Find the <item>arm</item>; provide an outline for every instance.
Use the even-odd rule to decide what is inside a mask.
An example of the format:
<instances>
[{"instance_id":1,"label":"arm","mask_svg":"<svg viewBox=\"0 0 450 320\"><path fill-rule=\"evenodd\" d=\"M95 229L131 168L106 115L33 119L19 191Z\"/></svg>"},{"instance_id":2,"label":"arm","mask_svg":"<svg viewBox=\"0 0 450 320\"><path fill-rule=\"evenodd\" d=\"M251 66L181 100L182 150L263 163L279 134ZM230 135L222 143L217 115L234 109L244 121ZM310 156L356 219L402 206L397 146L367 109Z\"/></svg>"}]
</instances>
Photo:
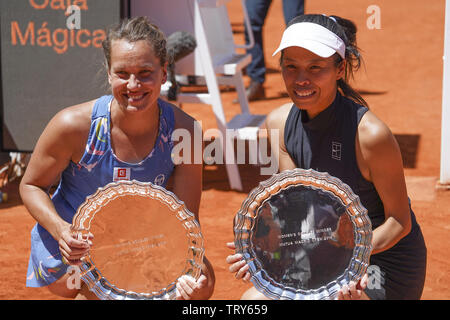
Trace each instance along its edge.
<instances>
[{"instance_id":1,"label":"arm","mask_svg":"<svg viewBox=\"0 0 450 320\"><path fill-rule=\"evenodd\" d=\"M284 143L284 130L285 124L291 108L293 103L287 103L269 113L264 123L263 128L269 131L267 135L270 145L271 151L274 155L274 159L278 160L278 172L289 170L296 168L296 166L294 162L288 153ZM271 141L270 131L275 129L278 133L278 137L279 139L275 141Z\"/></svg>"},{"instance_id":2,"label":"arm","mask_svg":"<svg viewBox=\"0 0 450 320\"><path fill-rule=\"evenodd\" d=\"M61 173L75 156L83 152L84 145L81 141L86 137L87 133L83 135L83 123L84 119L83 115L90 106L79 107L77 106L60 111L49 123L43 132L37 143L21 182L19 191L22 199L29 212L36 221L49 232L60 245L61 254L71 263L78 264L80 258L86 254L88 245L71 237L70 230L70 224L63 220L56 211L50 198L48 192L51 186L58 180Z\"/></svg>"},{"instance_id":3,"label":"arm","mask_svg":"<svg viewBox=\"0 0 450 320\"><path fill-rule=\"evenodd\" d=\"M190 138L190 144L184 144L190 147L190 156L187 154L180 154L183 160L181 164L176 164L174 171L171 177L171 191L181 200L185 203L187 208L195 215L197 221L200 223L199 215L199 211L202 189L203 157L203 143L197 151L194 138L194 130L197 134L202 134L201 128L196 121L181 110L173 106L175 117L175 129L183 129L185 133L189 133L187 138ZM202 274L197 281L188 276L181 277L177 283L178 299L188 299L205 300L210 298L214 290L215 278L214 272L211 264L205 256L203 260L202 270ZM201 163L195 163L195 157L194 152L202 152L199 158ZM180 138L180 143L184 143Z\"/></svg>"},{"instance_id":4,"label":"arm","mask_svg":"<svg viewBox=\"0 0 450 320\"><path fill-rule=\"evenodd\" d=\"M402 160L399 147L393 135L387 126L369 111L364 115L358 128L358 133L356 141L356 150L358 165L364 177L368 180L373 182L384 206L385 216L385 222L374 230L372 243L373 247L372 254L384 251L392 247L402 238L410 232L411 226L410 211L405 181L404 177Z\"/></svg>"}]
</instances>

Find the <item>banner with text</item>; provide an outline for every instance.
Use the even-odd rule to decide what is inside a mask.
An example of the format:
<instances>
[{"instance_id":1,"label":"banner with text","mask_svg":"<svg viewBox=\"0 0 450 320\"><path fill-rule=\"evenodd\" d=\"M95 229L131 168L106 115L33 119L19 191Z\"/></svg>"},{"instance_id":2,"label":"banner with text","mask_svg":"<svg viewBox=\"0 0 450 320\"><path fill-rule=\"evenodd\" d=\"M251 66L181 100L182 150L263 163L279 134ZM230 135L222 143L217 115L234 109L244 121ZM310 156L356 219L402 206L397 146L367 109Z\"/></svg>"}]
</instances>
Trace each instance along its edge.
<instances>
[{"instance_id":1,"label":"banner with text","mask_svg":"<svg viewBox=\"0 0 450 320\"><path fill-rule=\"evenodd\" d=\"M2 151L32 151L39 137L49 120L62 108L94 99L109 92L106 73L103 63L102 42L106 35L106 27L119 21L124 11L124 0L0 0L0 12L1 76L0 99L2 123Z\"/></svg>"}]
</instances>

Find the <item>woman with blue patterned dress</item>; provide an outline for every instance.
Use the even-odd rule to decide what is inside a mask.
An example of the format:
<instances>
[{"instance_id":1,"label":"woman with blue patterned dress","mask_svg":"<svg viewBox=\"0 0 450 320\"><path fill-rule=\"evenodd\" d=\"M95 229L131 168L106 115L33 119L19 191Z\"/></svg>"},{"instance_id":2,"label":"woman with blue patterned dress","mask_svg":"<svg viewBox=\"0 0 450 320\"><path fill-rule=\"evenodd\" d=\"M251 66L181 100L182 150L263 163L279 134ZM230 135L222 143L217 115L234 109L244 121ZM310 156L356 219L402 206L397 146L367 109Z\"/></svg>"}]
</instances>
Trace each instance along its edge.
<instances>
[{"instance_id":1,"label":"woman with blue patterned dress","mask_svg":"<svg viewBox=\"0 0 450 320\"><path fill-rule=\"evenodd\" d=\"M160 99L160 89L167 76L166 40L163 33L145 18L139 17L124 21L110 30L103 44L109 82L113 94L94 100L64 109L55 115L39 138L20 186L20 193L26 207L37 222L31 233L31 251L27 276L27 287L39 287L46 286L55 294L65 297L80 298L96 298L83 284L80 289L70 289L67 285L69 266L80 264L80 259L88 253L94 239L87 242L74 239L70 229L72 219L79 205L99 188L109 183L123 179L149 182L169 188L196 215L197 221L202 187L202 164L186 161L174 165L172 152L174 147L172 132L179 128L187 131L194 137L195 120L178 108ZM205 257L201 277L197 280L182 276L177 283L177 298L182 299L208 299L212 294L215 279L211 265ZM59 178L59 184L53 195L49 196L49 189Z\"/></svg>"}]
</instances>

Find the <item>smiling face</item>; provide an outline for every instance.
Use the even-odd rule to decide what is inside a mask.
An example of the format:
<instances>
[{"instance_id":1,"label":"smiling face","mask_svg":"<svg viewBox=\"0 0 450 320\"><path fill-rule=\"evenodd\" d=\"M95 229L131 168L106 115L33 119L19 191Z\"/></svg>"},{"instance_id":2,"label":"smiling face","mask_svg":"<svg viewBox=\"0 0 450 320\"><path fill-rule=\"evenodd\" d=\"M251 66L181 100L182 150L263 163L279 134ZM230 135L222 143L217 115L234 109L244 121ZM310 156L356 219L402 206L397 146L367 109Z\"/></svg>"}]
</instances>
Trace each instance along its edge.
<instances>
[{"instance_id":1,"label":"smiling face","mask_svg":"<svg viewBox=\"0 0 450 320\"><path fill-rule=\"evenodd\" d=\"M318 114L329 106L334 101L337 90L337 81L343 77L345 68L345 60L336 66L334 55L328 58L323 58L301 47L289 47L283 50L283 56L281 62L282 74L288 94L294 103L298 108L306 110L310 118L314 118Z\"/></svg>"},{"instance_id":2,"label":"smiling face","mask_svg":"<svg viewBox=\"0 0 450 320\"><path fill-rule=\"evenodd\" d=\"M161 86L166 80L167 76L167 64L161 67L160 59L156 57L150 44L144 40L132 42L123 39L112 41L111 48L111 52L110 67L108 73L108 77L115 99L121 108L128 112L137 112L148 109L157 105L157 100L160 94Z\"/></svg>"}]
</instances>

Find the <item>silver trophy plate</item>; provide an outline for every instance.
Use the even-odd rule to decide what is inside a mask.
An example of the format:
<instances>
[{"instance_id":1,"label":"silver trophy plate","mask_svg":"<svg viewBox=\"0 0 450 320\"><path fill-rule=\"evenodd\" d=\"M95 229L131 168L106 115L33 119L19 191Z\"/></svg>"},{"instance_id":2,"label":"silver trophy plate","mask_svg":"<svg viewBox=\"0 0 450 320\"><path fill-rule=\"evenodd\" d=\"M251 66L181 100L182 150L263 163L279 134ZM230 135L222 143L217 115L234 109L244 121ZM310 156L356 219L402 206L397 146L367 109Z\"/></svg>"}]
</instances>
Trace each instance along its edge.
<instances>
[{"instance_id":1,"label":"silver trophy plate","mask_svg":"<svg viewBox=\"0 0 450 320\"><path fill-rule=\"evenodd\" d=\"M366 273L372 248L372 226L366 210L362 205L358 196L354 194L350 187L331 175L312 170L294 169L275 174L250 192L234 219L234 228L236 252L241 253L249 266L251 281L257 290L272 299L299 299L304 300L335 299L340 288L351 281L357 281Z\"/></svg>"},{"instance_id":2,"label":"silver trophy plate","mask_svg":"<svg viewBox=\"0 0 450 320\"><path fill-rule=\"evenodd\" d=\"M194 216L174 194L161 187L148 183L144 183L132 180L110 183L89 197L78 209L73 219L72 230L78 239L86 239L89 232L94 236L93 245L88 255L84 257L80 268L81 278L98 298L105 300L140 299L146 300L167 299L174 299L176 294L176 280L183 275L190 275L197 280L200 275L204 252L203 239L199 225Z\"/></svg>"}]
</instances>

